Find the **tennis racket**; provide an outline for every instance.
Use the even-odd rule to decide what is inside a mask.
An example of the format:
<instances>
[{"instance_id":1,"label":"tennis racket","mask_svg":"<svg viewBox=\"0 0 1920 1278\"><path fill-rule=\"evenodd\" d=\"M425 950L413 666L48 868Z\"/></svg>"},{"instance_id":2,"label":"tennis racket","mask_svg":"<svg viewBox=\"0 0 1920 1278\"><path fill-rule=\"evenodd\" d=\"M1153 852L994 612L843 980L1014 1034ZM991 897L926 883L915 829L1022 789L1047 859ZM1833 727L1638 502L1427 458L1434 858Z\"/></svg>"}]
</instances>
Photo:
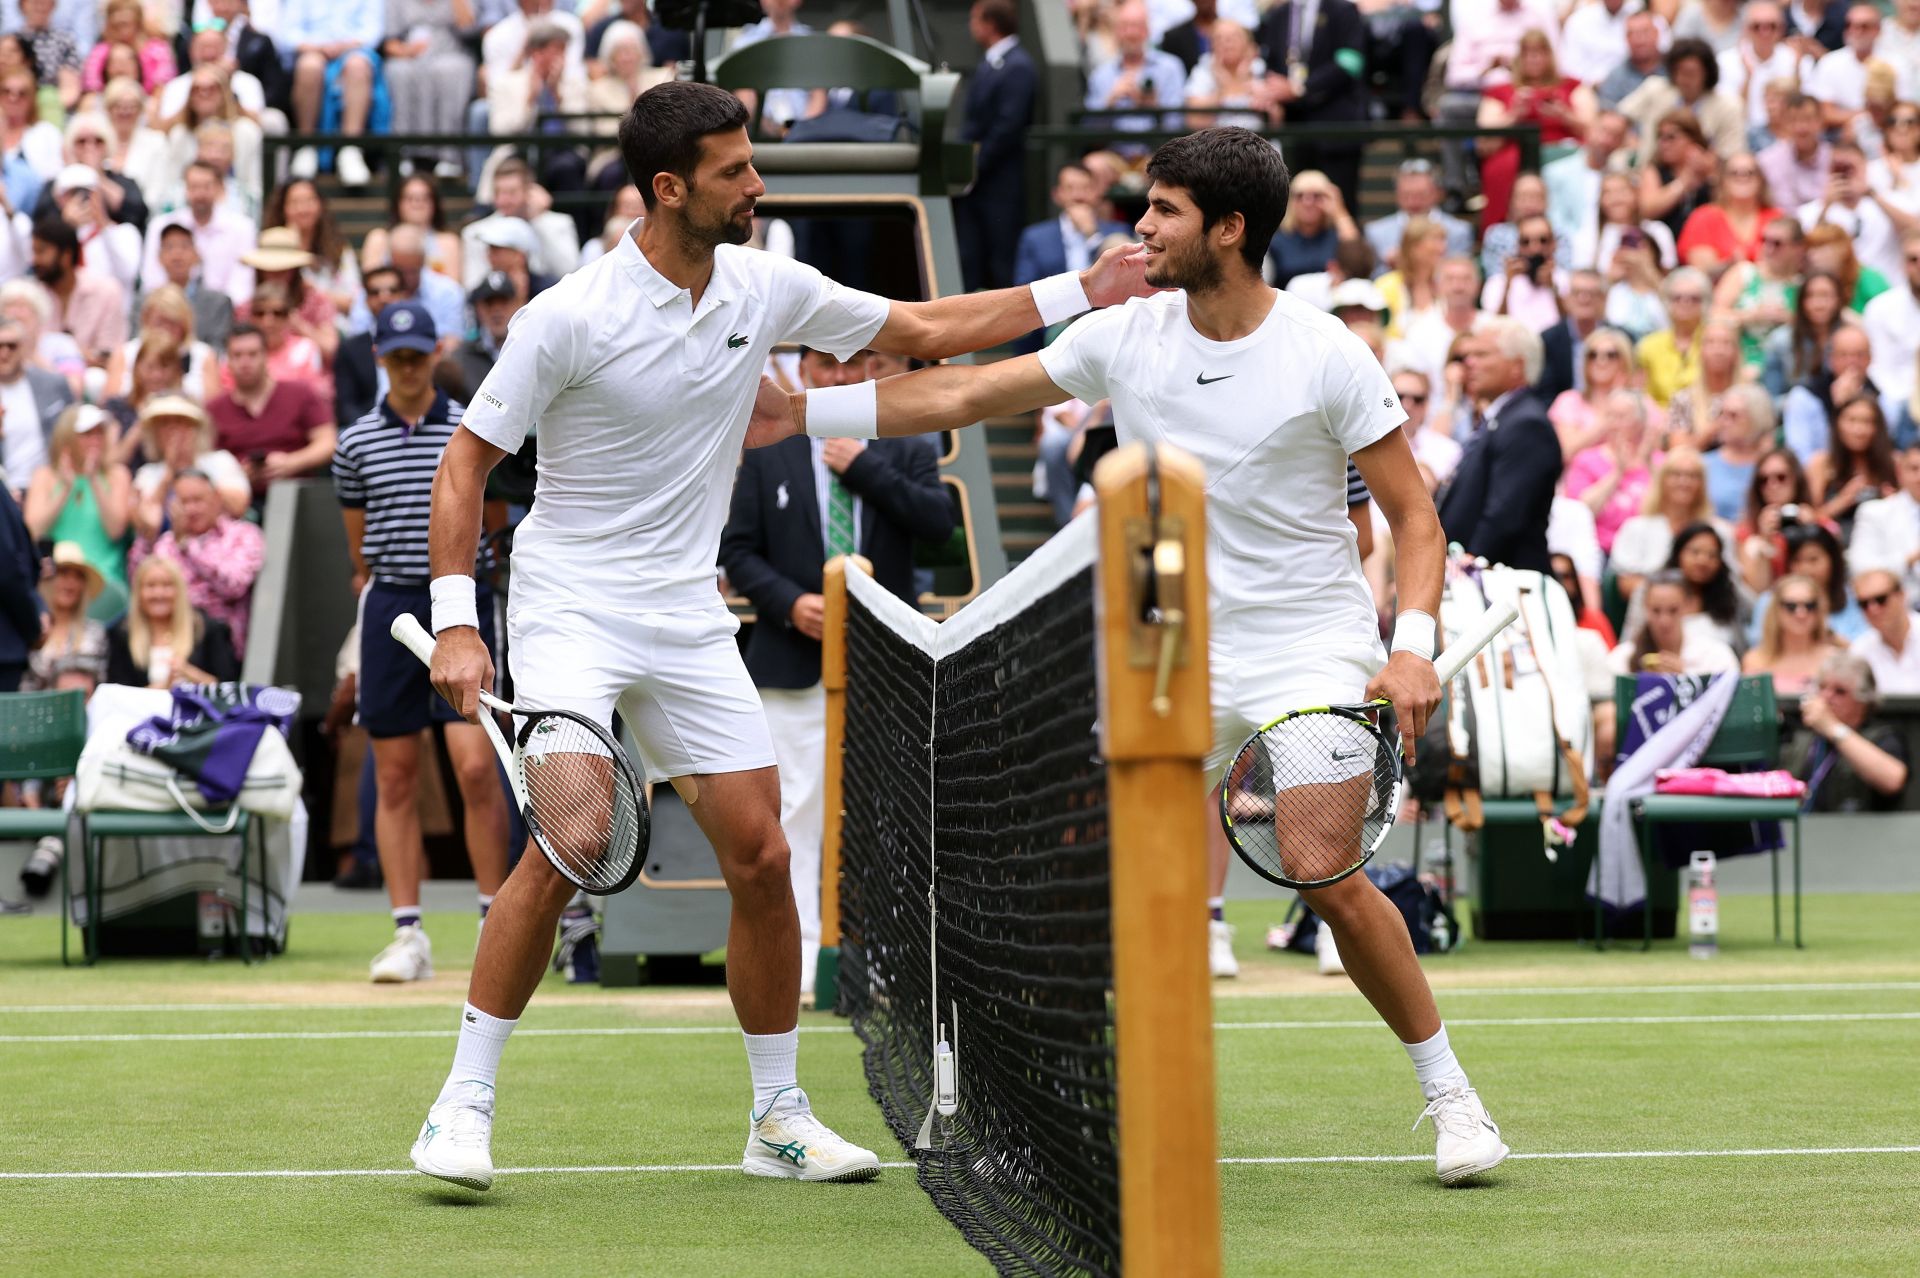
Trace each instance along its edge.
<instances>
[{"instance_id":1,"label":"tennis racket","mask_svg":"<svg viewBox=\"0 0 1920 1278\"><path fill-rule=\"evenodd\" d=\"M482 690L479 697L484 708L509 713L516 728L512 749L492 713L481 713L480 722L500 757L532 839L557 872L587 893L607 896L629 887L641 871L649 841L650 819L643 786L621 747L604 727L572 712L522 710ZM403 613L392 622L391 635L430 666L435 642L415 616Z\"/></svg>"},{"instance_id":2,"label":"tennis racket","mask_svg":"<svg viewBox=\"0 0 1920 1278\"><path fill-rule=\"evenodd\" d=\"M1397 817L1404 781L1400 745L1393 725L1381 725L1393 713L1389 702L1382 699L1363 704L1304 708L1286 713L1249 737L1234 757L1220 789L1220 817L1228 840L1243 862L1266 880L1294 889L1326 887L1359 870L1376 852ZM1518 614L1512 604L1491 611L1434 662L1443 689Z\"/></svg>"}]
</instances>

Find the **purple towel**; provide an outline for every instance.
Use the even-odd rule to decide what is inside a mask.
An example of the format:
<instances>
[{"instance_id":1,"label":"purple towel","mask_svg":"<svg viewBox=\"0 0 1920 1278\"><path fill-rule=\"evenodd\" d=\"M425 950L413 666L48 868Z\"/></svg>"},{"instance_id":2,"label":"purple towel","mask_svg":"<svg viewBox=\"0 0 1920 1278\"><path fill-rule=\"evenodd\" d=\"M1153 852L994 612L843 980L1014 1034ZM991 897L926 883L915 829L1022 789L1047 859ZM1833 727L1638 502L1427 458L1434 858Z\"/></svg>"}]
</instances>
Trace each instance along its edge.
<instances>
[{"instance_id":1,"label":"purple towel","mask_svg":"<svg viewBox=\"0 0 1920 1278\"><path fill-rule=\"evenodd\" d=\"M252 758L264 731L271 725L285 737L301 702L297 694L283 688L237 683L223 683L211 685L179 684L172 689L173 706L169 714L148 719L131 730L127 739L132 749L159 759L195 781L202 797L212 806L230 806L239 796Z\"/></svg>"}]
</instances>

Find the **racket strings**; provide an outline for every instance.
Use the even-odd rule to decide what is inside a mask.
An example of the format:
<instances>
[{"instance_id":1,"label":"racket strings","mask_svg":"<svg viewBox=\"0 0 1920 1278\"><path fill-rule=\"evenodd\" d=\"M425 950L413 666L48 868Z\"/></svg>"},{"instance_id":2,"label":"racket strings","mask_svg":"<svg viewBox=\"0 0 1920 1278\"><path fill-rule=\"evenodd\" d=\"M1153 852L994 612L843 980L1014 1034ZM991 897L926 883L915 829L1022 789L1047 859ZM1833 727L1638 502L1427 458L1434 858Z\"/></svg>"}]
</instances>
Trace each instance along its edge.
<instances>
[{"instance_id":1,"label":"racket strings","mask_svg":"<svg viewBox=\"0 0 1920 1278\"><path fill-rule=\"evenodd\" d=\"M1247 744L1228 773L1225 800L1231 832L1244 857L1270 877L1295 887L1335 882L1367 860L1392 823L1397 778L1392 745L1366 723L1337 713L1307 712L1272 725Z\"/></svg>"},{"instance_id":2,"label":"racket strings","mask_svg":"<svg viewBox=\"0 0 1920 1278\"><path fill-rule=\"evenodd\" d=\"M625 882L641 847L644 824L643 801L634 788L629 770L617 760L607 741L580 722L562 716L540 716L526 730L519 752L519 763L533 835L558 868L588 891L616 889Z\"/></svg>"}]
</instances>

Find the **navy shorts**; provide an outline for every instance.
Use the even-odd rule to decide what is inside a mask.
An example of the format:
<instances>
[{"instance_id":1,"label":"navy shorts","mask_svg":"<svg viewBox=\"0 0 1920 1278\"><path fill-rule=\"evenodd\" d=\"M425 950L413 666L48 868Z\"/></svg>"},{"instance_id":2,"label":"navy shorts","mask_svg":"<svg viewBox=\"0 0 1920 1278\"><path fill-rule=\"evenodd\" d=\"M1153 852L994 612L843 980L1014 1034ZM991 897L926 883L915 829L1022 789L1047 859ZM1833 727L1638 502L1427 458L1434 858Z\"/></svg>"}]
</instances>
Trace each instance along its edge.
<instances>
[{"instance_id":1,"label":"navy shorts","mask_svg":"<svg viewBox=\"0 0 1920 1278\"><path fill-rule=\"evenodd\" d=\"M395 617L409 612L431 631L431 604L429 587L398 585L376 581L369 584L360 599L360 670L358 682L358 721L374 739L413 735L435 723L461 722L458 712L432 688L428 667L391 636L390 628ZM481 584L476 599L482 637L497 665L492 591Z\"/></svg>"}]
</instances>

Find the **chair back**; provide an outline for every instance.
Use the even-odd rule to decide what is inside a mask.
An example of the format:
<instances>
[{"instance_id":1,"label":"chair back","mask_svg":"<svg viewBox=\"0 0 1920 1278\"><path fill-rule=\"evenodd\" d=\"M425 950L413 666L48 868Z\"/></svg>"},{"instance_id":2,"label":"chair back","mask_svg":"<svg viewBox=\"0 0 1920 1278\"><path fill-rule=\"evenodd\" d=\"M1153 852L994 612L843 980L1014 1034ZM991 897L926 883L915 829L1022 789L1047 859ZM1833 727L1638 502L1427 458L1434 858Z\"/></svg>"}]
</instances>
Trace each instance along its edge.
<instances>
[{"instance_id":1,"label":"chair back","mask_svg":"<svg viewBox=\"0 0 1920 1278\"><path fill-rule=\"evenodd\" d=\"M868 37L812 34L764 39L730 52L712 68L713 83L726 90L752 89L762 93L769 88L829 89L843 87L861 91L874 90L917 91L929 66Z\"/></svg>"},{"instance_id":2,"label":"chair back","mask_svg":"<svg viewBox=\"0 0 1920 1278\"><path fill-rule=\"evenodd\" d=\"M1770 673L1742 676L1726 713L1697 765L1731 770L1773 768L1778 763L1780 730L1778 707ZM1616 722L1624 742L1625 726L1629 723L1637 685L1636 676L1616 675L1615 692Z\"/></svg>"},{"instance_id":3,"label":"chair back","mask_svg":"<svg viewBox=\"0 0 1920 1278\"><path fill-rule=\"evenodd\" d=\"M0 781L59 778L73 775L87 735L85 694L75 689L55 691L0 694Z\"/></svg>"}]
</instances>

